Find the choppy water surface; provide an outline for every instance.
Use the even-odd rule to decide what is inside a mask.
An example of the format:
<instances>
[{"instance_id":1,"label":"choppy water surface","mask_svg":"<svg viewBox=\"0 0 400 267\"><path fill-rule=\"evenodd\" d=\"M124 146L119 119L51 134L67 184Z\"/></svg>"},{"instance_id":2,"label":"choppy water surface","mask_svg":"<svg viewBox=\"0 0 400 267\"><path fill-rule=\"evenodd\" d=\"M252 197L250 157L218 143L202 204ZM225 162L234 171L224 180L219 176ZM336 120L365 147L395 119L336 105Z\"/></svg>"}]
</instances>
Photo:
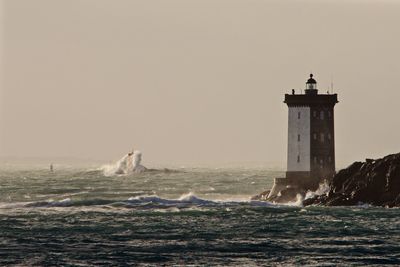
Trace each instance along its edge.
<instances>
[{"instance_id":1,"label":"choppy water surface","mask_svg":"<svg viewBox=\"0 0 400 267\"><path fill-rule=\"evenodd\" d=\"M288 205L278 205L248 200L251 196L271 186L273 177L280 176L281 172L262 169L242 169L186 169L175 172L158 171L126 176L104 176L101 171L89 170L60 169L53 173L38 169L4 169L0 171L0 265L43 265L47 266L64 265L78 266L119 265L275 265L378 265L400 265L400 210L369 207L339 207L335 208L313 207L304 208L293 203Z\"/></svg>"}]
</instances>

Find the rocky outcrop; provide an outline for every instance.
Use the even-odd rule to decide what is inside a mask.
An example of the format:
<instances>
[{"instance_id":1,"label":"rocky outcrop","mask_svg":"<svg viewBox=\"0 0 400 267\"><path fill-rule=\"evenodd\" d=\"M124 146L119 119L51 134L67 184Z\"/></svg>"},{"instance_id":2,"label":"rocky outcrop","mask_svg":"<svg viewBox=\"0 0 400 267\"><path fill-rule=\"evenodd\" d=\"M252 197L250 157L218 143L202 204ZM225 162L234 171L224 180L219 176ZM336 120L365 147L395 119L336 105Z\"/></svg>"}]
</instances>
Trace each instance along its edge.
<instances>
[{"instance_id":1,"label":"rocky outcrop","mask_svg":"<svg viewBox=\"0 0 400 267\"><path fill-rule=\"evenodd\" d=\"M303 205L316 205L339 206L343 206L363 204L368 204L378 206L387 206L389 207L400 206L400 153L387 156L381 159L374 160L368 159L364 162L355 162L347 168L340 171L334 176L330 184L330 189L328 193L323 195L304 200Z\"/></svg>"},{"instance_id":2,"label":"rocky outcrop","mask_svg":"<svg viewBox=\"0 0 400 267\"><path fill-rule=\"evenodd\" d=\"M270 194L270 190L266 190L268 191L265 191L259 194L252 197L251 196L251 200L263 201L267 199L268 195Z\"/></svg>"}]
</instances>

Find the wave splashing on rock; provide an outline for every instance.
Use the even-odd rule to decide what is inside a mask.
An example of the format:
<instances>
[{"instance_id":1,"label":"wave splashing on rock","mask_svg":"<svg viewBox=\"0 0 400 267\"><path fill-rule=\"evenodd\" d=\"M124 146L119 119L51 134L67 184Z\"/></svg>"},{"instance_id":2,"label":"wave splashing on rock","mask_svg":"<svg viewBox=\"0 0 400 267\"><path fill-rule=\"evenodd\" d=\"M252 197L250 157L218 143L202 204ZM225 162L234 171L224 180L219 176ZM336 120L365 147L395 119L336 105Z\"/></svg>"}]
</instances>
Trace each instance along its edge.
<instances>
[{"instance_id":1,"label":"wave splashing on rock","mask_svg":"<svg viewBox=\"0 0 400 267\"><path fill-rule=\"evenodd\" d=\"M367 204L376 206L393 207L400 207L400 153L397 154L393 154L377 160L368 159L364 162L355 162L347 168L340 171L335 175L330 185L330 189L327 194L313 197L305 200L303 205L317 205L340 206L350 206L363 204Z\"/></svg>"}]
</instances>

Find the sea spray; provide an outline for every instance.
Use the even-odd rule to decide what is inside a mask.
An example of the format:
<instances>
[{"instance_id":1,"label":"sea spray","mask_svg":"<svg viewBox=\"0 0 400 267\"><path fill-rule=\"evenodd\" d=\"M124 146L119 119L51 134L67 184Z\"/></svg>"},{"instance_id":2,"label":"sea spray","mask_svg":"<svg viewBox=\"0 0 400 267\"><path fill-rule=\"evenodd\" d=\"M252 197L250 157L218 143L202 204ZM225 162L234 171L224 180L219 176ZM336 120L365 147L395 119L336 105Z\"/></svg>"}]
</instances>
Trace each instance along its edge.
<instances>
[{"instance_id":1,"label":"sea spray","mask_svg":"<svg viewBox=\"0 0 400 267\"><path fill-rule=\"evenodd\" d=\"M317 190L315 191L307 191L306 196L305 194L304 200L317 196L323 195L328 193L330 188L330 187L327 181L322 182L324 183L319 184L319 186Z\"/></svg>"},{"instance_id":2,"label":"sea spray","mask_svg":"<svg viewBox=\"0 0 400 267\"><path fill-rule=\"evenodd\" d=\"M115 163L110 165L105 165L100 168L105 176L124 175L128 175L134 173L139 173L143 172L147 170L147 168L140 164L142 159L142 153L139 151L134 151L132 155L131 153L127 154Z\"/></svg>"},{"instance_id":3,"label":"sea spray","mask_svg":"<svg viewBox=\"0 0 400 267\"><path fill-rule=\"evenodd\" d=\"M296 200L291 202L285 203L281 203L285 206L303 207L301 206L303 206L303 202L304 198L301 194L297 194L296 196Z\"/></svg>"}]
</instances>

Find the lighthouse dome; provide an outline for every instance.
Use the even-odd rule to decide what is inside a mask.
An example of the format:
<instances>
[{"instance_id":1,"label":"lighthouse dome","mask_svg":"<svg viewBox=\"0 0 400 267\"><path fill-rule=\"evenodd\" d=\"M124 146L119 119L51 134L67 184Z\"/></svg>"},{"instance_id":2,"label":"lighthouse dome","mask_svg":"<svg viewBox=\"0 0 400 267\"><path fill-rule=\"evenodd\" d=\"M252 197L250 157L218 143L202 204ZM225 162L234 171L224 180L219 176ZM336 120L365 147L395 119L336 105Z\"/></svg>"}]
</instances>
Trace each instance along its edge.
<instances>
[{"instance_id":1,"label":"lighthouse dome","mask_svg":"<svg viewBox=\"0 0 400 267\"><path fill-rule=\"evenodd\" d=\"M316 84L317 84L316 80L313 78L313 74L310 74L310 78L307 80L306 87L306 94L317 94L317 88Z\"/></svg>"},{"instance_id":2,"label":"lighthouse dome","mask_svg":"<svg viewBox=\"0 0 400 267\"><path fill-rule=\"evenodd\" d=\"M316 80L313 78L313 74L310 74L310 78L307 80L307 84L316 84Z\"/></svg>"}]
</instances>

